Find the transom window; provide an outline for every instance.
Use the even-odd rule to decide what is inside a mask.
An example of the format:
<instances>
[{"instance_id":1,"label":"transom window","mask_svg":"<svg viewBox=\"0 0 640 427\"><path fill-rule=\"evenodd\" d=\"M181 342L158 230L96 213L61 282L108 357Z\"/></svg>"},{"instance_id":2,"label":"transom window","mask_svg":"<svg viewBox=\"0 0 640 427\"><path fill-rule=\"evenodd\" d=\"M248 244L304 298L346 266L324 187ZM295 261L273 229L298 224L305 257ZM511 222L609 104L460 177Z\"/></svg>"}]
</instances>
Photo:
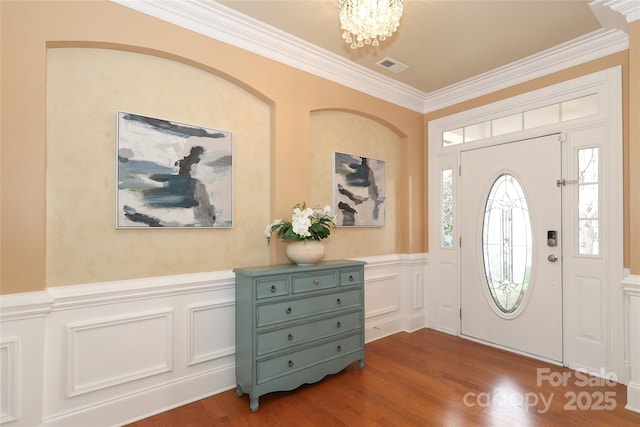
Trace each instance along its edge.
<instances>
[{"instance_id":1,"label":"transom window","mask_svg":"<svg viewBox=\"0 0 640 427\"><path fill-rule=\"evenodd\" d=\"M598 98L597 94L585 96L518 113L455 129L444 131L442 135L442 146L444 147L502 135L536 128L591 116L598 114Z\"/></svg>"}]
</instances>

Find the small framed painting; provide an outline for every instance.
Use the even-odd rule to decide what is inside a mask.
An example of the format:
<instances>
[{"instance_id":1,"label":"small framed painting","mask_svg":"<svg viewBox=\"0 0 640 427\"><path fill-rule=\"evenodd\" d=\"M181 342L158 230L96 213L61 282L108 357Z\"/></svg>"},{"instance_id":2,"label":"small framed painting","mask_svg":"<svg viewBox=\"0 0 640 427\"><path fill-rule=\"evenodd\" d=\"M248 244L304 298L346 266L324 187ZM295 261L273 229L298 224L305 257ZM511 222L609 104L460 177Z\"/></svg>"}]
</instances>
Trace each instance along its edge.
<instances>
[{"instance_id":1,"label":"small framed painting","mask_svg":"<svg viewBox=\"0 0 640 427\"><path fill-rule=\"evenodd\" d=\"M128 229L167 227L172 228L232 228L232 134L229 132L119 111L117 117L117 228Z\"/></svg>"},{"instance_id":2,"label":"small framed painting","mask_svg":"<svg viewBox=\"0 0 640 427\"><path fill-rule=\"evenodd\" d=\"M338 226L351 227L373 227L385 225L386 208L385 201L386 196L385 165L384 161L345 153L335 152L333 166L333 205L336 212L336 222Z\"/></svg>"}]
</instances>

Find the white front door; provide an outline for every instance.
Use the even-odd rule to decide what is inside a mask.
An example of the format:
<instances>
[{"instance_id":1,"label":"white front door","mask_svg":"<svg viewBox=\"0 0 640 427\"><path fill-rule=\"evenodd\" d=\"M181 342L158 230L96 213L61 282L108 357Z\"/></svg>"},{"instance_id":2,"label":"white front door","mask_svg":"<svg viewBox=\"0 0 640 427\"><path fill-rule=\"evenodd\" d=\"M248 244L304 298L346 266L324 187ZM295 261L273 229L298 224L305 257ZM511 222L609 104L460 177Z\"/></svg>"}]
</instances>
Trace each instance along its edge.
<instances>
[{"instance_id":1,"label":"white front door","mask_svg":"<svg viewBox=\"0 0 640 427\"><path fill-rule=\"evenodd\" d=\"M561 146L559 134L462 152L460 160L461 264L461 331L462 335L549 360L562 362L562 333L561 188L556 184L561 178Z\"/></svg>"}]
</instances>

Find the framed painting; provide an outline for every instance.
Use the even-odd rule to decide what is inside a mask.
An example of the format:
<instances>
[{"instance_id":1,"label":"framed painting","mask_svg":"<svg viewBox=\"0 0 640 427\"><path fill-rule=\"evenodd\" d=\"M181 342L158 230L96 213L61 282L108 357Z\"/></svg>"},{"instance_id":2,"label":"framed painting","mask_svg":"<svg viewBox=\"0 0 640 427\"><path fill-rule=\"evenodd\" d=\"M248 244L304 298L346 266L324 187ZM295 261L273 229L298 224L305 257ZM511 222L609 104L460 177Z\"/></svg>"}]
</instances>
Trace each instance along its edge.
<instances>
[{"instance_id":1,"label":"framed painting","mask_svg":"<svg viewBox=\"0 0 640 427\"><path fill-rule=\"evenodd\" d=\"M232 228L232 133L119 111L117 115L117 228L129 229L167 227L172 228Z\"/></svg>"},{"instance_id":2,"label":"framed painting","mask_svg":"<svg viewBox=\"0 0 640 427\"><path fill-rule=\"evenodd\" d=\"M351 227L373 227L385 225L386 208L385 201L386 196L385 167L385 161L344 153L335 152L333 166L333 205L336 212L336 222L338 226Z\"/></svg>"}]
</instances>

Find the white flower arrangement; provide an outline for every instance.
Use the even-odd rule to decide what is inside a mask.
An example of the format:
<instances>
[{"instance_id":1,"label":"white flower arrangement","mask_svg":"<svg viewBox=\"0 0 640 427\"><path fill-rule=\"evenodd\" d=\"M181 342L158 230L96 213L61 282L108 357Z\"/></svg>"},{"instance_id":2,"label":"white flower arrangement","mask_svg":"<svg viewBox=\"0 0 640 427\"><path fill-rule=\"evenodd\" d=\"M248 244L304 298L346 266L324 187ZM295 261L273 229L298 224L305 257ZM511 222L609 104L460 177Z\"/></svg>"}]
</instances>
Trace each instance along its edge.
<instances>
[{"instance_id":1,"label":"white flower arrangement","mask_svg":"<svg viewBox=\"0 0 640 427\"><path fill-rule=\"evenodd\" d=\"M264 232L268 245L274 231L277 231L277 236L284 240L321 240L329 237L332 227L336 226L335 215L331 215L331 207L327 205L323 209L306 207L306 203L302 202L295 205L293 209L293 214L291 220L277 219L272 223L267 226Z\"/></svg>"}]
</instances>

